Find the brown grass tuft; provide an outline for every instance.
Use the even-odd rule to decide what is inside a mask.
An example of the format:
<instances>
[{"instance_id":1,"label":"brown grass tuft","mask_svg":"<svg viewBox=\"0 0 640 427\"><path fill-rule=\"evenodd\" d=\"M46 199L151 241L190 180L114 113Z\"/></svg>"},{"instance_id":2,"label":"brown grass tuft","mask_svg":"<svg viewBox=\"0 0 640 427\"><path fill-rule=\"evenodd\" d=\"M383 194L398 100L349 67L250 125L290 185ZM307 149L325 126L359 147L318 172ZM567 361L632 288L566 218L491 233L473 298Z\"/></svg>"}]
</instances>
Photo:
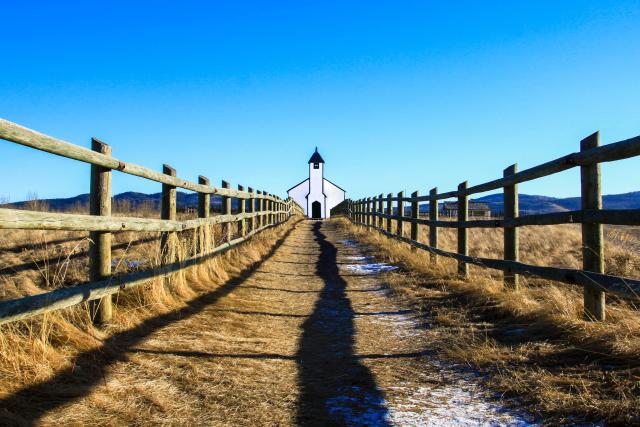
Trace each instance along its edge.
<instances>
[{"instance_id":1,"label":"brown grass tuft","mask_svg":"<svg viewBox=\"0 0 640 427\"><path fill-rule=\"evenodd\" d=\"M136 327L147 319L184 307L193 299L205 292L209 292L261 259L279 237L298 220L293 219L287 223L254 236L249 242L222 255L177 273L169 281L157 279L139 287L114 295L114 317L111 323L101 328L95 327L90 320L86 304L35 317L27 320L0 326L0 398L4 398L29 385L47 380L62 370L83 369L75 366L75 355L101 348L108 352L105 344L110 336ZM2 264L0 271L1 299L9 299L44 292L57 287L73 285L88 280L88 233L0 230L0 260ZM114 274L157 266L161 257L157 233L140 233L124 232L114 234L113 267ZM180 234L173 242L171 250L178 260L198 254L204 249L197 233L186 232ZM211 228L212 241L208 245L219 244L223 231L221 226Z\"/></svg>"},{"instance_id":2,"label":"brown grass tuft","mask_svg":"<svg viewBox=\"0 0 640 427\"><path fill-rule=\"evenodd\" d=\"M409 245L395 241L362 226L357 226L344 219L338 219L340 225L349 231L355 239L368 245L372 254L403 267L402 271L388 275L390 284L398 295L423 313L438 338L432 345L444 358L470 364L486 374L489 385L505 395L517 396L533 410L552 422L566 423L581 419L592 421L603 419L613 423L640 423L640 314L637 309L638 301L622 300L607 296L607 322L601 323L583 321L582 290L578 287L536 279L524 279L521 292L515 293L503 290L500 272L471 266L471 278L465 282L456 278L456 261L440 257L437 265L432 265L425 251L412 251ZM573 225L524 227L521 233L521 257L525 263L581 268L580 229ZM635 250L638 230L630 227L606 227L606 272L635 278L640 277L640 258ZM470 230L471 255L498 258L502 256L502 230ZM441 248L452 251L456 250L455 229L440 229ZM428 227L421 227L419 240L428 243Z\"/></svg>"}]
</instances>

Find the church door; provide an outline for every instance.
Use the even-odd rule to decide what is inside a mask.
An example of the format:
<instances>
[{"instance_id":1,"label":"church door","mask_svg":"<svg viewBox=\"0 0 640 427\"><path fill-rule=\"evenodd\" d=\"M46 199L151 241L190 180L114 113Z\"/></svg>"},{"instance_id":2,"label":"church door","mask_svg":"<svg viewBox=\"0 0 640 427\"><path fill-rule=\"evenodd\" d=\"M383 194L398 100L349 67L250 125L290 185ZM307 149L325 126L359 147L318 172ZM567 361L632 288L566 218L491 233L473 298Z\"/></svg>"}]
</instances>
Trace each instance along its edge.
<instances>
[{"instance_id":1,"label":"church door","mask_svg":"<svg viewBox=\"0 0 640 427\"><path fill-rule=\"evenodd\" d=\"M312 204L312 218L315 219L320 219L322 218L321 209L321 203L317 201L314 201Z\"/></svg>"}]
</instances>

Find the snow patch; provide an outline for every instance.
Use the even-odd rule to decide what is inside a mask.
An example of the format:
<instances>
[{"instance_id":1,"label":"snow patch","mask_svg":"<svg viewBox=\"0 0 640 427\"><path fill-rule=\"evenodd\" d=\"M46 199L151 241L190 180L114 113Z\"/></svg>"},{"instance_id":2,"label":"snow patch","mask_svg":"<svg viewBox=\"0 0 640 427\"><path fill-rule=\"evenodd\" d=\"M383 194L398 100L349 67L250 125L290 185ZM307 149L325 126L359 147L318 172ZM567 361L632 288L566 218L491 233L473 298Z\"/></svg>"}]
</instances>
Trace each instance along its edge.
<instances>
[{"instance_id":1,"label":"snow patch","mask_svg":"<svg viewBox=\"0 0 640 427\"><path fill-rule=\"evenodd\" d=\"M350 240L346 239L348 240L342 240L338 242L344 245L344 246L351 247L356 247L359 245L354 240Z\"/></svg>"},{"instance_id":2,"label":"snow patch","mask_svg":"<svg viewBox=\"0 0 640 427\"><path fill-rule=\"evenodd\" d=\"M372 256L367 256L362 255L358 256L347 256L343 258L350 261L370 261L374 259L374 257Z\"/></svg>"},{"instance_id":3,"label":"snow patch","mask_svg":"<svg viewBox=\"0 0 640 427\"><path fill-rule=\"evenodd\" d=\"M132 260L123 259L117 260L119 259L113 259L112 262L112 267L117 267L120 265L122 265L127 268L138 268L144 265L144 261Z\"/></svg>"},{"instance_id":4,"label":"snow patch","mask_svg":"<svg viewBox=\"0 0 640 427\"><path fill-rule=\"evenodd\" d=\"M445 384L440 386L411 388L407 387L393 387L394 391L403 395L393 404L389 405L389 421L395 425L406 426L530 426L538 425L532 418L510 410L488 399L486 395L477 383L455 383Z\"/></svg>"},{"instance_id":5,"label":"snow patch","mask_svg":"<svg viewBox=\"0 0 640 427\"><path fill-rule=\"evenodd\" d=\"M397 269L399 267L384 263L369 263L367 264L349 264L344 266L345 269L356 272L362 274L377 274L385 272L392 271Z\"/></svg>"}]
</instances>

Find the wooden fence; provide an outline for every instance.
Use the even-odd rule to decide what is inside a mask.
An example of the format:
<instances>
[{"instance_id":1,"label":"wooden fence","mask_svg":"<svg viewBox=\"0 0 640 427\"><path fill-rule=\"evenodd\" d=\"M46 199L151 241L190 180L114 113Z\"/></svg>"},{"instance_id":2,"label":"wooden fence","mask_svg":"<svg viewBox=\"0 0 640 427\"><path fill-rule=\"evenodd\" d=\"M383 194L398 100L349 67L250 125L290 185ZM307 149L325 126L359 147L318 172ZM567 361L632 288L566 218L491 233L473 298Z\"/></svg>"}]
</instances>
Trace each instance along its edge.
<instances>
[{"instance_id":1,"label":"wooden fence","mask_svg":"<svg viewBox=\"0 0 640 427\"><path fill-rule=\"evenodd\" d=\"M605 320L605 292L625 297L637 298L640 293L640 280L604 274L603 231L602 224L627 225L640 225L640 209L618 210L602 209L600 163L620 160L640 155L640 136L603 146L599 146L599 133L597 132L580 141L580 151L519 172L515 164L505 169L502 178L469 187L466 181L461 183L456 191L438 193L437 187L430 190L429 195L422 196L416 191L406 198L402 191L395 197L391 194L347 201L349 217L356 223L373 227L387 236L394 238L431 253L431 262L436 263L438 255L453 258L458 261L458 271L462 277L468 277L468 263L480 266L504 271L504 284L506 288L516 291L519 287L518 275L532 276L562 282L582 285L584 289L584 308L586 318L593 320ZM519 261L519 226L562 224L567 223L582 223L582 242L583 270L525 264ZM581 210L520 216L518 202L518 184L567 170L579 166L581 173ZM467 232L468 228L504 228L504 259L492 259L469 256ZM497 189L503 189L504 218L495 220L468 220L468 196ZM438 227L457 228L458 252L449 252L438 248ZM441 221L438 217L438 200L457 198L458 206L457 221ZM419 224L429 226L429 244L418 242L418 228ZM429 202L429 219L419 218L419 202ZM404 222L410 224L410 239L403 234ZM410 203L410 216L406 216L405 203ZM392 221L397 221L396 233L392 234ZM392 209L395 201L396 212Z\"/></svg>"},{"instance_id":2,"label":"wooden fence","mask_svg":"<svg viewBox=\"0 0 640 427\"><path fill-rule=\"evenodd\" d=\"M292 199L284 200L272 194L239 185L237 190L231 189L229 182L223 181L221 188L211 186L207 177L199 176L198 184L177 177L175 169L165 164L161 173L111 157L111 146L92 138L92 150L50 137L0 118L0 138L43 151L90 164L90 215L40 212L0 208L0 229L25 229L91 231L89 256L90 260L90 282L82 285L61 288L46 293L0 302L0 324L22 319L89 301L92 317L97 323L109 321L112 315L112 295L122 289L129 289L159 277L167 277L177 271L197 264L240 244L261 231L284 222L294 215L303 215L303 209ZM155 219L111 216L111 176L113 170L151 180L162 184L161 219ZM162 256L160 268L115 276L111 275L111 232L124 231L161 232L160 246ZM185 260L177 261L168 248L177 232L199 229L204 242L199 253ZM176 211L176 187L198 192L198 219L178 221ZM227 224L225 241L211 249L209 225ZM211 194L223 196L222 215L210 216ZM239 213L232 214L232 198L238 199ZM233 238L232 228L236 228L239 237Z\"/></svg>"}]
</instances>

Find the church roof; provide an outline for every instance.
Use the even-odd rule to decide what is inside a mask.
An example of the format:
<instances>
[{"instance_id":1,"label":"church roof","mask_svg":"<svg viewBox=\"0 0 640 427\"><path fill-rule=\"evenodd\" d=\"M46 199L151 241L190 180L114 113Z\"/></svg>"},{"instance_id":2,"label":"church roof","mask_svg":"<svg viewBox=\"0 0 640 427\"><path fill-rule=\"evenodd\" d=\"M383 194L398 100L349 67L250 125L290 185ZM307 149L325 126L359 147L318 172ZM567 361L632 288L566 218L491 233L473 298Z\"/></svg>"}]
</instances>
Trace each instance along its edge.
<instances>
[{"instance_id":1,"label":"church roof","mask_svg":"<svg viewBox=\"0 0 640 427\"><path fill-rule=\"evenodd\" d=\"M319 153L318 152L317 147L316 147L315 151L309 160L308 164L309 163L325 163L323 159Z\"/></svg>"}]
</instances>

